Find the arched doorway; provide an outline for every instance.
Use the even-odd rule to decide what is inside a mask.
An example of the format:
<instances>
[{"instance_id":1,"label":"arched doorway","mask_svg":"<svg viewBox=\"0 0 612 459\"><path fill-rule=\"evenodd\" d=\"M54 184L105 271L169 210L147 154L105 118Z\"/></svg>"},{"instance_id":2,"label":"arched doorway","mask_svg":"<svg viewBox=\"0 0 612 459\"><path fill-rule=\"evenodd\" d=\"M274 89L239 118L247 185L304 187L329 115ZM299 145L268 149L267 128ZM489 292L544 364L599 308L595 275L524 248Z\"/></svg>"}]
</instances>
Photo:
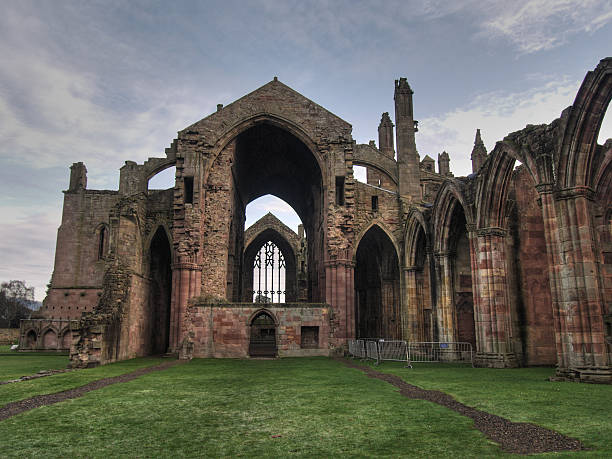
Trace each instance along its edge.
<instances>
[{"instance_id":1,"label":"arched doorway","mask_svg":"<svg viewBox=\"0 0 612 459\"><path fill-rule=\"evenodd\" d=\"M378 338L397 339L401 338L401 329L399 305L399 266L397 254L393 244L387 235L380 227L375 225L367 231L360 241L356 254L355 277L355 292L356 334L357 338Z\"/></svg>"},{"instance_id":2,"label":"arched doorway","mask_svg":"<svg viewBox=\"0 0 612 459\"><path fill-rule=\"evenodd\" d=\"M249 356L254 357L276 357L277 352L276 335L276 325L272 316L268 313L264 311L260 311L253 318L250 325L250 333Z\"/></svg>"},{"instance_id":3,"label":"arched doorway","mask_svg":"<svg viewBox=\"0 0 612 459\"><path fill-rule=\"evenodd\" d=\"M148 341L148 354L159 354L164 353L168 350L169 340L171 285L172 274L171 269L171 251L169 242L164 229L159 226L151 242L150 248L149 295L148 321L145 322L149 324L148 336L144 336Z\"/></svg>"}]
</instances>

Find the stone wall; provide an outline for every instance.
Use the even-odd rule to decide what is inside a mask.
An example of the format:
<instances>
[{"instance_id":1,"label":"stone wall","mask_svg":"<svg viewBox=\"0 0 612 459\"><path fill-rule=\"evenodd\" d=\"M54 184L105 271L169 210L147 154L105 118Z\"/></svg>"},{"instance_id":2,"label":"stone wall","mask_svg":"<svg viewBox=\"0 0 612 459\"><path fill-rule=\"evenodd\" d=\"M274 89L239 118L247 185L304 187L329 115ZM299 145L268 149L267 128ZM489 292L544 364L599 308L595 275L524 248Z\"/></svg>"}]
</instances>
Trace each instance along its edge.
<instances>
[{"instance_id":1,"label":"stone wall","mask_svg":"<svg viewBox=\"0 0 612 459\"><path fill-rule=\"evenodd\" d=\"M0 328L0 344L4 345L11 344L15 344L19 339L20 333L20 329L15 329L7 328L9 329Z\"/></svg>"},{"instance_id":2,"label":"stone wall","mask_svg":"<svg viewBox=\"0 0 612 459\"><path fill-rule=\"evenodd\" d=\"M190 308L190 314L193 339L193 357L244 358L249 357L249 342L251 321L257 312L263 310L269 313L276 321L276 340L279 357L330 355L335 348L333 319L330 305L305 303L283 304L266 304L264 308L254 303L195 303ZM319 342L317 348L302 348L301 333L302 327L318 327Z\"/></svg>"}]
</instances>

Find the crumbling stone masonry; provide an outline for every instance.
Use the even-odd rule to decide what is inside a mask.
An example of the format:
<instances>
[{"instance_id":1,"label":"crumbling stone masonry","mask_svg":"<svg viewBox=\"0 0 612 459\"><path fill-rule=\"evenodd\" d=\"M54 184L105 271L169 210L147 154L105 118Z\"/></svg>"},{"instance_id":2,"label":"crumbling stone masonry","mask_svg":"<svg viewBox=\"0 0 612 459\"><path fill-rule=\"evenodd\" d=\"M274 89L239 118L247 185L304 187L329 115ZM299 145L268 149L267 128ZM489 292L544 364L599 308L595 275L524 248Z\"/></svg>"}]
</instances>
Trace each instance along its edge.
<instances>
[{"instance_id":1,"label":"crumbling stone masonry","mask_svg":"<svg viewBox=\"0 0 612 459\"><path fill-rule=\"evenodd\" d=\"M193 356L248 357L255 334L273 355L327 355L343 348L347 339L357 337L399 338L416 341L467 341L473 344L479 366L556 365L559 379L611 383L612 287L612 140L598 146L598 131L612 95L612 58L606 58L586 76L574 102L552 124L526 127L505 137L488 153L477 130L469 177L453 177L447 152L431 152L421 160L416 148L417 123L413 111L413 92L404 77L395 82L395 126L388 112L381 116L378 145L354 143L351 125L275 79L181 131L161 158L151 158L142 165L129 161L121 168L119 191L88 190L85 165L73 164L58 236L53 280L41 314L46 319L79 320L71 329L71 357L74 366L87 366L154 353L174 352L185 358ZM287 262L286 303L252 304L253 256L268 239L278 247ZM274 194L292 206L304 224L297 236L270 214L245 232L246 204L265 194ZM167 190L148 190L148 180L158 172L176 165L175 186ZM357 165L367 167L367 183L356 182L352 169Z\"/></svg>"}]
</instances>

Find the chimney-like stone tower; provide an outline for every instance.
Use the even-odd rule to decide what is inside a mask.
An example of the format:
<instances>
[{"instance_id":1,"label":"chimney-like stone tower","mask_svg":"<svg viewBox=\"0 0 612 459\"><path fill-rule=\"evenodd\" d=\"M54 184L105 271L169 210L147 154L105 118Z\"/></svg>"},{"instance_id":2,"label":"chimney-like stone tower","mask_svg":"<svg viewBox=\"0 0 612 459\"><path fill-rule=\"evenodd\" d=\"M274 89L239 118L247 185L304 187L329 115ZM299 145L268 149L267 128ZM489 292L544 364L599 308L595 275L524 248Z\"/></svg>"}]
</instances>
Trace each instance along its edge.
<instances>
[{"instance_id":1,"label":"chimney-like stone tower","mask_svg":"<svg viewBox=\"0 0 612 459\"><path fill-rule=\"evenodd\" d=\"M450 176L450 158L447 152L445 151L444 151L438 155L438 166L439 174L445 176Z\"/></svg>"},{"instance_id":2,"label":"chimney-like stone tower","mask_svg":"<svg viewBox=\"0 0 612 459\"><path fill-rule=\"evenodd\" d=\"M421 196L419 158L416 147L415 136L417 122L414 121L413 114L413 105L412 96L413 92L407 82L406 78L401 78L395 81L395 91L394 95L397 145L397 158L399 181L399 189L401 197L410 197L414 201L421 201Z\"/></svg>"},{"instance_id":3,"label":"chimney-like stone tower","mask_svg":"<svg viewBox=\"0 0 612 459\"><path fill-rule=\"evenodd\" d=\"M472 169L473 173L477 173L482 165L486 161L487 155L486 148L481 138L480 129L477 129L476 134L475 141L471 156L472 164Z\"/></svg>"},{"instance_id":4,"label":"chimney-like stone tower","mask_svg":"<svg viewBox=\"0 0 612 459\"><path fill-rule=\"evenodd\" d=\"M83 162L76 162L78 163L73 163L71 167L69 189L68 191L75 191L82 190L86 189L87 185L87 170Z\"/></svg>"},{"instance_id":5,"label":"chimney-like stone tower","mask_svg":"<svg viewBox=\"0 0 612 459\"><path fill-rule=\"evenodd\" d=\"M379 147L381 152L390 158L394 158L395 154L394 147L393 124L391 120L388 111L382 114L380 123L378 127L379 141Z\"/></svg>"}]
</instances>

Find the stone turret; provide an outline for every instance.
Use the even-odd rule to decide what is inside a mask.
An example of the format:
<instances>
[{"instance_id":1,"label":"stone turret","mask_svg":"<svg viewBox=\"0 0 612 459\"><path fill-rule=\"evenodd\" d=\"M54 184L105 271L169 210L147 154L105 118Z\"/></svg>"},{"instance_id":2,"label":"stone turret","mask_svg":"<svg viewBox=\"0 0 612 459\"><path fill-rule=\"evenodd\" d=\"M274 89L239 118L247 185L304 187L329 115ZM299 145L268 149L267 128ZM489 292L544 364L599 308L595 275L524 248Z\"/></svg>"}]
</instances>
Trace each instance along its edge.
<instances>
[{"instance_id":1,"label":"stone turret","mask_svg":"<svg viewBox=\"0 0 612 459\"><path fill-rule=\"evenodd\" d=\"M476 134L475 141L471 156L472 164L472 169L473 173L477 173L485 161L487 157L487 153L486 148L481 138L480 129L477 129Z\"/></svg>"},{"instance_id":2,"label":"stone turret","mask_svg":"<svg viewBox=\"0 0 612 459\"><path fill-rule=\"evenodd\" d=\"M440 175L446 176L450 176L452 175L450 171L450 158L447 152L445 151L444 151L438 155L438 168Z\"/></svg>"},{"instance_id":3,"label":"stone turret","mask_svg":"<svg viewBox=\"0 0 612 459\"><path fill-rule=\"evenodd\" d=\"M397 142L397 158L399 181L399 189L401 197L408 197L415 201L421 201L420 172L419 157L417 152L415 140L415 132L417 132L417 123L414 119L413 114L413 102L412 98L413 92L407 82L407 78L401 78L395 81L395 91L394 95L395 105L396 132Z\"/></svg>"},{"instance_id":4,"label":"stone turret","mask_svg":"<svg viewBox=\"0 0 612 459\"><path fill-rule=\"evenodd\" d=\"M68 191L72 192L87 189L87 170L83 162L72 163L70 177L69 189Z\"/></svg>"},{"instance_id":5,"label":"stone turret","mask_svg":"<svg viewBox=\"0 0 612 459\"><path fill-rule=\"evenodd\" d=\"M428 155L426 155L421 162L421 167L425 170L432 173L435 173L435 160Z\"/></svg>"},{"instance_id":6,"label":"stone turret","mask_svg":"<svg viewBox=\"0 0 612 459\"><path fill-rule=\"evenodd\" d=\"M391 120L388 111L382 114L380 123L378 127L379 143L380 151L387 156L394 159L395 154L394 147L393 124Z\"/></svg>"}]
</instances>

